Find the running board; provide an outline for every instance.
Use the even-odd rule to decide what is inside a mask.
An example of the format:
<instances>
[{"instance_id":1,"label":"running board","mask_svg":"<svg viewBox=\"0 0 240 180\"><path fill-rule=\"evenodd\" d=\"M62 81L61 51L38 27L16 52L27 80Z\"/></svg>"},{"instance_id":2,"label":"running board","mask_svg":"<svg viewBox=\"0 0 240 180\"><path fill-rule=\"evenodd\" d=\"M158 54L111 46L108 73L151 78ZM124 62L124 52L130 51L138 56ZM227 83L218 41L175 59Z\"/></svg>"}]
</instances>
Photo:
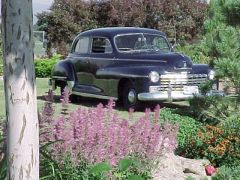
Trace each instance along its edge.
<instances>
[{"instance_id":1,"label":"running board","mask_svg":"<svg viewBox=\"0 0 240 180\"><path fill-rule=\"evenodd\" d=\"M119 99L115 97L114 97L99 95L94 94L84 93L80 92L72 91L72 94L85 97L94 98L101 99L110 100L111 99L115 101Z\"/></svg>"}]
</instances>

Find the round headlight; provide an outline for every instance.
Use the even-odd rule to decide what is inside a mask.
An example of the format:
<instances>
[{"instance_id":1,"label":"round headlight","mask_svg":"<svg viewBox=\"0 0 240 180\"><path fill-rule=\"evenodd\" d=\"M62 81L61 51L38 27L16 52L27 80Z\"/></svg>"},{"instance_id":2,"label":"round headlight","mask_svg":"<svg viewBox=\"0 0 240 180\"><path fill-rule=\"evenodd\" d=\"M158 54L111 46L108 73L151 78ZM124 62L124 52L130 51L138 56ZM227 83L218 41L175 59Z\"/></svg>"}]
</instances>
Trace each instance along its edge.
<instances>
[{"instance_id":1,"label":"round headlight","mask_svg":"<svg viewBox=\"0 0 240 180\"><path fill-rule=\"evenodd\" d=\"M215 71L214 70L210 70L208 74L209 79L212 80L214 79L215 75Z\"/></svg>"},{"instance_id":2,"label":"round headlight","mask_svg":"<svg viewBox=\"0 0 240 180\"><path fill-rule=\"evenodd\" d=\"M160 77L159 73L155 71L151 71L149 74L149 78L151 81L151 82L155 83L159 81Z\"/></svg>"}]
</instances>

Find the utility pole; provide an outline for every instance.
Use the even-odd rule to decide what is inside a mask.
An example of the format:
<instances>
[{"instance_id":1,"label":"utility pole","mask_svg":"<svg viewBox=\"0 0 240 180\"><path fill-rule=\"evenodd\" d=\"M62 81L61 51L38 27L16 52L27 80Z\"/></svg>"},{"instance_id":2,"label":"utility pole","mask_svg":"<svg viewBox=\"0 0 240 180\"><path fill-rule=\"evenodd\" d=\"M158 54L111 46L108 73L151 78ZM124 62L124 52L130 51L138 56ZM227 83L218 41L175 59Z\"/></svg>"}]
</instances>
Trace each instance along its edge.
<instances>
[{"instance_id":1,"label":"utility pole","mask_svg":"<svg viewBox=\"0 0 240 180\"><path fill-rule=\"evenodd\" d=\"M37 113L36 86L35 73L33 59L33 27L32 0L2 0L2 27L3 37L4 75L5 101L6 108L7 140L8 180L39 180L39 129Z\"/></svg>"}]
</instances>

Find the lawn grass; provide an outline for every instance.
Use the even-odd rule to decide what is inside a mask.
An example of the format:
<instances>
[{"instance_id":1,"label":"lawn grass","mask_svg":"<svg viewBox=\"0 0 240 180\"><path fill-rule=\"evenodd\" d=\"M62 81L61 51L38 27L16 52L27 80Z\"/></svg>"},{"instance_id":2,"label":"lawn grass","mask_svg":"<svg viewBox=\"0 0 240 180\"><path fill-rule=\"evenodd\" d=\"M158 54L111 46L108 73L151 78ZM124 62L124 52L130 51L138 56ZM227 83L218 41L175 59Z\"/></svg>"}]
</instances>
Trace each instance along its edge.
<instances>
[{"instance_id":1,"label":"lawn grass","mask_svg":"<svg viewBox=\"0 0 240 180\"><path fill-rule=\"evenodd\" d=\"M46 78L37 78L37 99L38 111L41 112L43 108L44 103L46 102L44 97L47 93L50 88L50 87L48 84L48 79ZM108 101L104 100L95 99L85 98L81 98L79 102L75 104L71 103L70 103L69 107L69 111L72 111L80 106L86 107L86 108L90 107L94 107L101 103L105 105L106 105ZM0 80L0 121L1 123L4 119L5 121L5 112L4 89L3 80ZM54 103L53 103L55 110L55 116L57 116L59 115L61 111L60 94L60 90L58 89L57 88L55 92L54 90L55 97L54 95ZM128 117L128 112L124 110L120 107L117 107L118 115L119 113L120 117L127 119ZM135 114L136 118L142 115L144 113L140 112L136 112Z\"/></svg>"},{"instance_id":2,"label":"lawn grass","mask_svg":"<svg viewBox=\"0 0 240 180\"><path fill-rule=\"evenodd\" d=\"M38 111L41 112L44 104L46 102L44 97L47 93L50 88L48 84L48 79L46 78L37 78L37 99ZM86 98L80 98L80 100L77 104L70 103L69 107L69 111L72 111L80 106L86 107L86 108L90 107L94 107L101 103L105 105L106 105L108 101L107 100L103 100ZM5 118L5 110L4 91L4 87L3 82L4 81L0 80L0 122L2 122ZM60 95L60 91L61 90L57 89L54 92L55 96L54 97L54 103L53 103L55 110L55 116L59 115L61 111ZM188 104L185 100L181 102L174 103L168 104L169 103L161 104L161 107L168 107L173 108L184 107L188 106ZM116 107L116 110L118 114L121 118L128 119L128 112L126 111L121 107ZM134 117L137 118L143 115L144 108L149 107L153 109L156 104L143 104L146 105L141 111L137 112L134 113Z\"/></svg>"}]
</instances>

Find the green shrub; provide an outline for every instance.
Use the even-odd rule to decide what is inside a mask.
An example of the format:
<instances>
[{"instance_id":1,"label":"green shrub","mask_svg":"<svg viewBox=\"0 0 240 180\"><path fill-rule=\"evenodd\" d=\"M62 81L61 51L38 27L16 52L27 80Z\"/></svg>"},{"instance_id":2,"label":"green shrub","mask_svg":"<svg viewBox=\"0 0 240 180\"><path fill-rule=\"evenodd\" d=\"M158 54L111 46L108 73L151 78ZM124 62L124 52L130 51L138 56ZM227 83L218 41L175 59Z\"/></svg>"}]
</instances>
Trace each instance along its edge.
<instances>
[{"instance_id":1,"label":"green shrub","mask_svg":"<svg viewBox=\"0 0 240 180\"><path fill-rule=\"evenodd\" d=\"M183 116L173 112L171 109L165 108L161 110L160 122L166 122L175 123L179 125L179 129L177 137L178 148L176 149L176 153L180 153L182 149L186 148L188 142L191 138L191 137L196 135L199 128L200 126L201 128L201 123L196 120L192 118L187 116Z\"/></svg>"},{"instance_id":2,"label":"green shrub","mask_svg":"<svg viewBox=\"0 0 240 180\"><path fill-rule=\"evenodd\" d=\"M4 59L0 58L0 76L4 75L3 74L3 60Z\"/></svg>"},{"instance_id":3,"label":"green shrub","mask_svg":"<svg viewBox=\"0 0 240 180\"><path fill-rule=\"evenodd\" d=\"M240 178L240 166L232 167L223 166L219 168L215 176L212 177L212 180L239 180Z\"/></svg>"},{"instance_id":4,"label":"green shrub","mask_svg":"<svg viewBox=\"0 0 240 180\"><path fill-rule=\"evenodd\" d=\"M240 124L240 116L239 97L204 97L206 98L195 97L190 101L191 109L196 116L202 121L211 125L204 126L198 130L197 136L192 136L192 139L188 143L186 147L182 149L182 153L186 156L192 158L207 158L214 164L218 166L227 165L235 165L240 163Z\"/></svg>"},{"instance_id":5,"label":"green shrub","mask_svg":"<svg viewBox=\"0 0 240 180\"><path fill-rule=\"evenodd\" d=\"M3 127L4 126L0 125L0 179L4 180L7 179L7 164L6 151L6 147L4 133Z\"/></svg>"},{"instance_id":6,"label":"green shrub","mask_svg":"<svg viewBox=\"0 0 240 180\"><path fill-rule=\"evenodd\" d=\"M224 127L217 127L208 125L203 127L198 131L198 132L196 136L192 136L191 138L184 149L182 149L182 155L189 158L205 158L209 160L214 165L218 167L224 165L233 166L239 164L239 157L240 159L239 152L239 147L240 139L231 133L230 134L225 131Z\"/></svg>"},{"instance_id":7,"label":"green shrub","mask_svg":"<svg viewBox=\"0 0 240 180\"><path fill-rule=\"evenodd\" d=\"M212 58L211 58L205 54L205 49L204 49L205 47L201 45L201 43L197 44L194 44L182 46L177 46L177 51L180 52L181 52L186 55L190 57L194 63L207 64L212 64Z\"/></svg>"},{"instance_id":8,"label":"green shrub","mask_svg":"<svg viewBox=\"0 0 240 180\"><path fill-rule=\"evenodd\" d=\"M61 57L61 55L54 55L52 58L48 59L47 58L39 59L35 60L34 65L35 63L35 69L36 77L43 78L50 77L52 69L53 69L53 67Z\"/></svg>"},{"instance_id":9,"label":"green shrub","mask_svg":"<svg viewBox=\"0 0 240 180\"><path fill-rule=\"evenodd\" d=\"M40 175L41 179L64 179L79 180L94 179L98 180L103 179L125 179L134 180L135 177L139 180L147 179L151 179L150 172L145 170L143 166L140 161L134 158L127 158L121 159L116 167L112 167L108 162L103 162L95 164L94 165L90 164L85 160L80 157L75 157L79 159L78 163L73 162L71 156L64 154L64 161L60 164L50 158L50 156L46 154L41 151L40 171L41 173Z\"/></svg>"}]
</instances>

